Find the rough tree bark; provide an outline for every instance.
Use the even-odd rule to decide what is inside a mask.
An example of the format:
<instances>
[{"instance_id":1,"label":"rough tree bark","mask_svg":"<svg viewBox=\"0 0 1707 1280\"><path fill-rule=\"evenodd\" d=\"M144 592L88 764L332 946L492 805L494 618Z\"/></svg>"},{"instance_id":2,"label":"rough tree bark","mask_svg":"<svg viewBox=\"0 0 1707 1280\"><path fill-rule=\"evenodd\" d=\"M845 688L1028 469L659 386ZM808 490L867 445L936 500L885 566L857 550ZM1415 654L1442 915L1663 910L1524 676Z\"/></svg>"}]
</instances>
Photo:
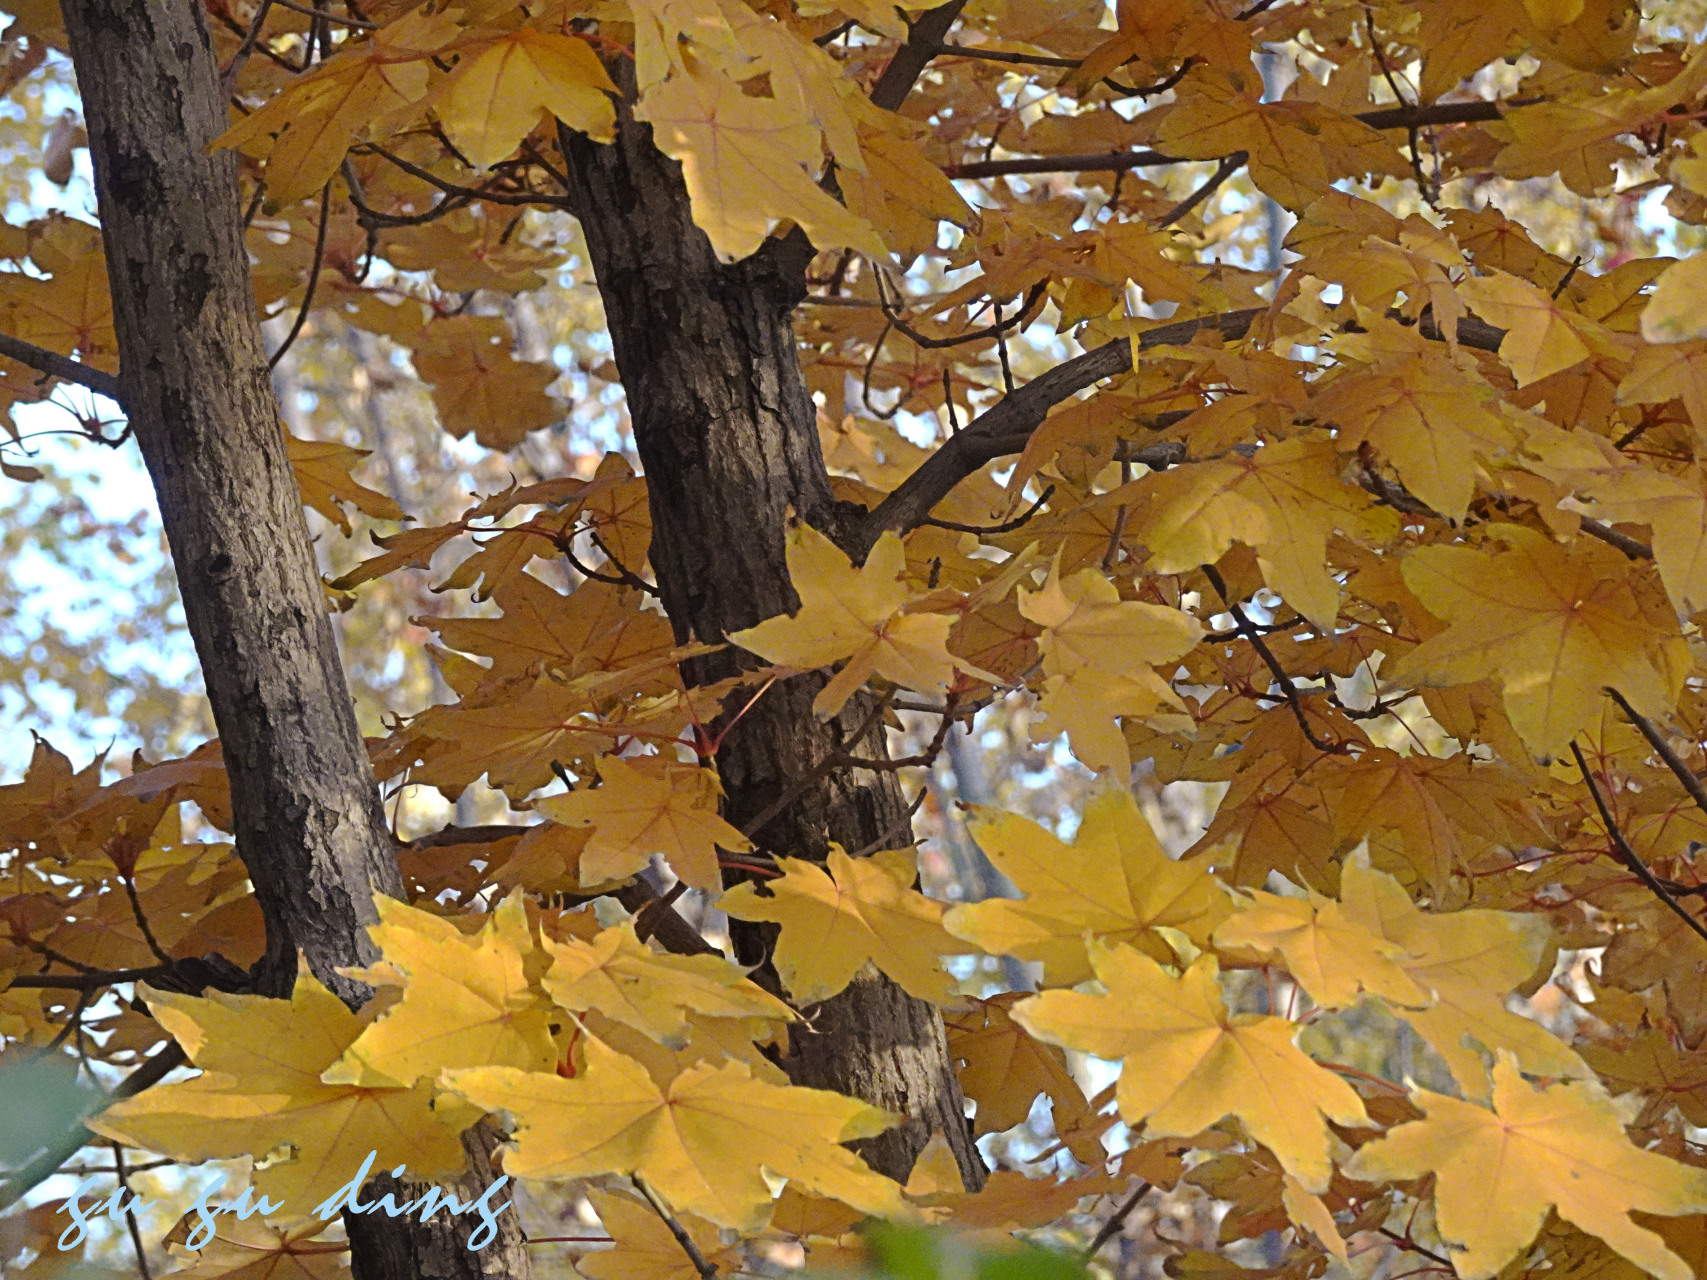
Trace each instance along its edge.
<instances>
[{"instance_id":1,"label":"rough tree bark","mask_svg":"<svg viewBox=\"0 0 1707 1280\"><path fill-rule=\"evenodd\" d=\"M838 508L821 454L814 407L798 362L791 315L804 294L804 269L813 249L797 231L736 264L722 265L692 217L680 167L654 147L650 129L624 109L614 144L600 145L562 128L559 137L572 171L569 201L585 232L649 489L653 531L651 564L678 640L721 641L729 633L800 606L787 572L784 549L788 511L846 543L864 510ZM945 1132L970 1187L981 1186L985 1168L970 1138L941 1020L934 1008L870 969L841 995L819 1006L793 1040L786 1068L798 1083L847 1092L909 1117L907 1124L859 1147L877 1170L903 1180L933 1129ZM745 828L831 752L851 749L868 758L886 754L881 724L851 743L873 704L856 697L835 723L819 725L810 707L822 679L803 675L774 686L727 735L717 758L732 823ZM906 804L894 773L835 770L803 789L760 830L748 832L763 848L821 860L832 841L851 852L906 840ZM708 684L740 670L742 655L727 649L693 663L689 678ZM764 959L760 931L737 927L737 949L748 964Z\"/></svg>"},{"instance_id":2,"label":"rough tree bark","mask_svg":"<svg viewBox=\"0 0 1707 1280\"><path fill-rule=\"evenodd\" d=\"M318 977L354 1006L370 992L334 969L378 959L363 926L376 918L372 894L402 890L396 860L330 628L297 487L287 457L261 338L242 231L235 154L208 155L207 144L226 127L226 109L200 0L66 0L63 8L89 136L121 361L120 387L126 411L154 485L230 777L237 846L266 920L267 950L255 973L256 990L285 995L294 979L299 948ZM476 1254L433 1226L388 1218L367 1227L353 1254L356 1280L422 1275L447 1278L531 1275L514 1217L498 1243ZM470 1180L492 1179L488 1160L471 1161Z\"/></svg>"}]
</instances>

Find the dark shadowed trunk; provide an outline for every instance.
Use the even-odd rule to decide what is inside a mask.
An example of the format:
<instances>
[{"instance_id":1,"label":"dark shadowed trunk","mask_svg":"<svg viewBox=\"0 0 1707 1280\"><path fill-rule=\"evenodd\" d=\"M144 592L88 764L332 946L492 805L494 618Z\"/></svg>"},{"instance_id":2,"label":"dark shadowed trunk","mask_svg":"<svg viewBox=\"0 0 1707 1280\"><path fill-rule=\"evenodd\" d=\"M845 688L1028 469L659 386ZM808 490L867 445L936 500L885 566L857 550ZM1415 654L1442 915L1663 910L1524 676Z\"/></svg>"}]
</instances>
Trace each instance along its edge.
<instances>
[{"instance_id":1,"label":"dark shadowed trunk","mask_svg":"<svg viewBox=\"0 0 1707 1280\"><path fill-rule=\"evenodd\" d=\"M256 974L257 990L287 994L300 948L318 977L354 1005L368 990L333 970L378 958L363 926L376 918L372 894L401 892L397 865L338 655L275 405L242 238L236 158L230 151L208 156L207 144L226 128L226 113L202 5L190 0L65 0L64 13L87 124L113 299L125 408L153 481L229 772L237 845L267 923L267 952ZM499 1242L476 1255L443 1229L387 1218L353 1234L356 1278L529 1276L527 1257L512 1215ZM483 1157L472 1162L467 1187L492 1179L481 1135L470 1135Z\"/></svg>"},{"instance_id":2,"label":"dark shadowed trunk","mask_svg":"<svg viewBox=\"0 0 1707 1280\"><path fill-rule=\"evenodd\" d=\"M785 566L785 536L788 510L844 542L862 511L838 509L822 459L813 405L798 362L791 315L804 294L804 268L812 250L798 232L733 265L719 264L706 236L693 223L679 165L654 148L649 127L634 122L624 110L614 145L600 145L562 129L559 136L571 166L571 202L587 239L648 484L653 525L651 563L678 640L721 641L728 633L800 607ZM970 1186L982 1185L983 1165L972 1145L939 1014L870 968L845 993L823 1004L794 1039L787 1069L798 1083L844 1091L910 1117L908 1124L860 1147L878 1170L903 1180L933 1129L945 1131ZM819 725L810 706L823 677L801 676L774 686L729 733L717 758L732 823L740 827L758 817L828 754L850 748L867 757L885 754L881 725L856 743L839 741L866 722L872 703L855 697L836 723ZM852 853L906 842L907 807L895 774L838 770L806 787L753 838L778 854L822 859L832 841ZM707 684L739 670L742 655L732 649L696 661L691 676ZM748 964L764 959L761 930L737 925L737 947Z\"/></svg>"}]
</instances>

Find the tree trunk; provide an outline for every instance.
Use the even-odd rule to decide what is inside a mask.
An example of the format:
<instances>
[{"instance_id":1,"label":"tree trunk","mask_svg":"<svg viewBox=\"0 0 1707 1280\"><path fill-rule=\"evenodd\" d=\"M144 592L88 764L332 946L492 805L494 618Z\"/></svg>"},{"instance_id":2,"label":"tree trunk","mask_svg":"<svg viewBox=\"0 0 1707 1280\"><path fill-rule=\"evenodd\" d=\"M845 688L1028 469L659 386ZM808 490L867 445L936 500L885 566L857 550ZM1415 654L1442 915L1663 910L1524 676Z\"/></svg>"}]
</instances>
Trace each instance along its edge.
<instances>
[{"instance_id":1,"label":"tree trunk","mask_svg":"<svg viewBox=\"0 0 1707 1280\"><path fill-rule=\"evenodd\" d=\"M771 241L744 262L722 265L692 218L680 166L655 149L650 131L623 110L615 143L604 146L560 128L571 173L570 202L587 239L648 484L653 527L651 563L678 640L722 641L728 633L800 607L785 565L788 509L833 538L852 528L862 509L842 510L833 498L816 429L816 411L800 370L792 321L812 249L799 232ZM903 1180L933 1130L944 1130L970 1187L981 1185L985 1169L971 1141L938 1012L870 969L843 993L816 1009L809 1029L796 1033L787 1066L796 1082L850 1093L909 1117L908 1124L860 1146L873 1168ZM884 729L877 724L858 742L841 741L867 721L872 703L856 697L835 723L820 726L810 707L823 677L801 676L774 686L727 735L717 758L732 823L742 826L759 816L830 752L853 749L868 757L885 754ZM832 841L853 852L906 840L906 805L894 774L839 770L805 788L753 837L778 854L823 859ZM708 684L741 669L742 655L730 649L695 661L690 676ZM748 964L765 958L758 930L737 929L737 949Z\"/></svg>"},{"instance_id":2,"label":"tree trunk","mask_svg":"<svg viewBox=\"0 0 1707 1280\"><path fill-rule=\"evenodd\" d=\"M226 127L226 109L200 0L65 0L64 15L86 117L121 360L121 389L130 423L153 481L230 777L237 846L266 920L268 949L255 974L256 990L286 995L294 980L299 947L318 977L354 1007L369 991L334 970L379 958L363 926L377 919L372 895L402 889L393 848L332 635L295 479L287 457L262 344L241 224L235 153L208 154L207 144ZM387 1250L355 1248L354 1275L529 1276L526 1252L518 1243L475 1256L429 1226L387 1219L371 1235L398 1237ZM368 1263L399 1256L415 1259L411 1272ZM491 1180L489 1164L479 1159L468 1176Z\"/></svg>"}]
</instances>

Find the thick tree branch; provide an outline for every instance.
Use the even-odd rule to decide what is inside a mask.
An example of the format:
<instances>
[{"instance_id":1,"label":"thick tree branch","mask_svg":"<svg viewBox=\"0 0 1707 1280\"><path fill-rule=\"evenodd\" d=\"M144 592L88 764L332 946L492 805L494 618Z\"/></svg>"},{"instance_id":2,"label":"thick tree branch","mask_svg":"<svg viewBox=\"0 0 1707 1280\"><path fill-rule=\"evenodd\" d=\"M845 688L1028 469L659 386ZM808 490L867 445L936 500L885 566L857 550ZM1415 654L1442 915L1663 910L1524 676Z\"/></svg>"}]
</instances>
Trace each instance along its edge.
<instances>
[{"instance_id":1,"label":"thick tree branch","mask_svg":"<svg viewBox=\"0 0 1707 1280\"><path fill-rule=\"evenodd\" d=\"M945 49L945 37L967 0L950 0L950 2L929 10L912 23L907 39L891 60L871 92L870 99L873 104L886 110L897 110L904 101L930 61Z\"/></svg>"},{"instance_id":2,"label":"thick tree branch","mask_svg":"<svg viewBox=\"0 0 1707 1280\"><path fill-rule=\"evenodd\" d=\"M113 375L65 356L0 332L0 355L11 359L50 376L81 385L92 391L117 401L122 401L119 379Z\"/></svg>"},{"instance_id":3,"label":"thick tree branch","mask_svg":"<svg viewBox=\"0 0 1707 1280\"><path fill-rule=\"evenodd\" d=\"M1016 175L1083 172L1112 172L1190 162L1150 148L1130 151L1022 158L975 162L943 167L948 177L972 179ZM1394 107L1357 114L1354 118L1376 129L1414 129L1426 126L1484 122L1502 119L1504 109L1531 103L1536 99L1485 101Z\"/></svg>"},{"instance_id":4,"label":"thick tree branch","mask_svg":"<svg viewBox=\"0 0 1707 1280\"><path fill-rule=\"evenodd\" d=\"M996 459L1022 451L1052 408L1100 381L1132 370L1132 341L1119 338L1065 362L997 402L967 428L952 436L860 523L857 551L862 556L887 529L903 533L919 526L936 506L960 481ZM1203 329L1217 329L1229 340L1241 339L1264 308L1250 308L1161 325L1137 337L1139 350L1188 343ZM1457 337L1461 344L1484 350L1497 350L1505 332L1467 316L1458 323ZM1439 338L1438 328L1425 323L1420 331L1429 338Z\"/></svg>"}]
</instances>

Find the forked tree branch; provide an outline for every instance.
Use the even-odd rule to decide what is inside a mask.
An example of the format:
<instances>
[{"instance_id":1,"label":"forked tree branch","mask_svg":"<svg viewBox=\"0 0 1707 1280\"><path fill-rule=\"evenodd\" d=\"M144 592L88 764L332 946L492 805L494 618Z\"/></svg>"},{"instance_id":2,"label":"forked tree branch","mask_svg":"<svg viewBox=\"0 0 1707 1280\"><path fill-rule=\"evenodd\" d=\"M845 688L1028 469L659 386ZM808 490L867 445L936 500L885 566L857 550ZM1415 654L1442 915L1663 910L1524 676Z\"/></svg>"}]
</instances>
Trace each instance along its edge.
<instances>
[{"instance_id":1,"label":"forked tree branch","mask_svg":"<svg viewBox=\"0 0 1707 1280\"><path fill-rule=\"evenodd\" d=\"M925 522L933 508L961 481L994 460L1022 451L1053 408L1098 382L1131 371L1134 341L1118 338L1063 363L1004 397L966 428L950 437L861 522L853 553L862 559L885 530L905 533ZM1135 339L1138 350L1189 343L1199 332L1213 328L1232 341L1244 337L1264 308L1248 308L1167 324L1145 331ZM1497 351L1505 332L1467 316L1458 322L1457 339L1467 347ZM1440 336L1436 326L1425 324L1418 331L1432 340Z\"/></svg>"},{"instance_id":2,"label":"forked tree branch","mask_svg":"<svg viewBox=\"0 0 1707 1280\"><path fill-rule=\"evenodd\" d=\"M122 401L119 379L113 375L55 352L0 332L0 355L11 359L50 376L81 385L90 390L116 401Z\"/></svg>"}]
</instances>

